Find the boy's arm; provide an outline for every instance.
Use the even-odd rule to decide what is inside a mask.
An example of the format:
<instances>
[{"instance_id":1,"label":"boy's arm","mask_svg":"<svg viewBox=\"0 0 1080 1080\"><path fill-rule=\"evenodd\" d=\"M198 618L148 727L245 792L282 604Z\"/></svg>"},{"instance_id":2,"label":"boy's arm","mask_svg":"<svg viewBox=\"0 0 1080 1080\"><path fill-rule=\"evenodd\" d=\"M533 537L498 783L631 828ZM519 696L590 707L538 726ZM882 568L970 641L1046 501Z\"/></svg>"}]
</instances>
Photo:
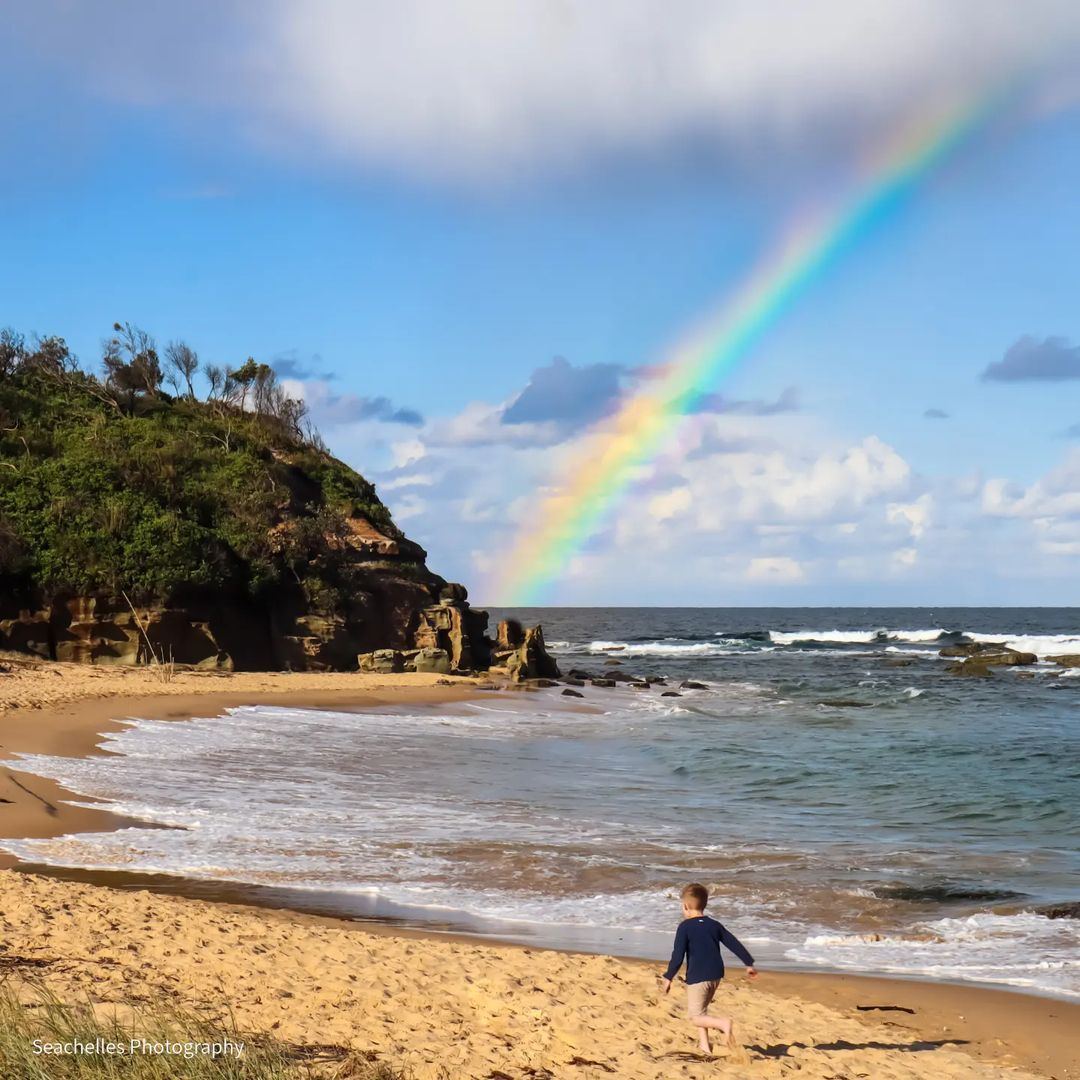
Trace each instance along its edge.
<instances>
[{"instance_id":1,"label":"boy's arm","mask_svg":"<svg viewBox=\"0 0 1080 1080\"><path fill-rule=\"evenodd\" d=\"M669 990L671 981L681 968L686 955L688 942L685 924L680 924L676 934L671 959L667 969L662 977L667 984L665 990Z\"/></svg>"},{"instance_id":2,"label":"boy's arm","mask_svg":"<svg viewBox=\"0 0 1080 1080\"><path fill-rule=\"evenodd\" d=\"M725 927L721 925L720 930L720 942L742 961L751 975L756 974L754 960L748 949Z\"/></svg>"}]
</instances>

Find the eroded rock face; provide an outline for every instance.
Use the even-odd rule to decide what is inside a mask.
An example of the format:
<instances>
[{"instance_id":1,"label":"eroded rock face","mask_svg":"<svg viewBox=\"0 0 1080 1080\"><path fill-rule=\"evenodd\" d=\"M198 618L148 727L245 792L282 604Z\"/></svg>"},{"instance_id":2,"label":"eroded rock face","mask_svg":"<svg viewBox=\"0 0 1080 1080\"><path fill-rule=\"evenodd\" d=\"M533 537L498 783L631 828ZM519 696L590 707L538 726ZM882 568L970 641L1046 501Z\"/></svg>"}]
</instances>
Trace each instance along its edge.
<instances>
[{"instance_id":1,"label":"eroded rock face","mask_svg":"<svg viewBox=\"0 0 1080 1080\"><path fill-rule=\"evenodd\" d=\"M162 662L222 670L359 670L384 674L406 671L462 673L489 669L494 654L514 680L558 677L558 666L546 651L541 628L499 630L503 641L518 641L516 648L500 650L487 635L488 613L469 607L464 586L447 583L414 562L402 569L390 557L371 562L359 578L364 586L351 596L346 612L325 612L313 608L299 588L292 594L279 594L260 606L243 597L193 595L165 606L129 605L125 599L106 596L60 596L19 608L0 597L0 647L33 653L45 659L79 663L129 665Z\"/></svg>"},{"instance_id":2,"label":"eroded rock face","mask_svg":"<svg viewBox=\"0 0 1080 1080\"><path fill-rule=\"evenodd\" d=\"M536 626L524 630L520 646L509 653L505 660L505 666L511 679L516 682L532 679L556 679L561 675L558 666L553 657L547 652L541 626Z\"/></svg>"}]
</instances>

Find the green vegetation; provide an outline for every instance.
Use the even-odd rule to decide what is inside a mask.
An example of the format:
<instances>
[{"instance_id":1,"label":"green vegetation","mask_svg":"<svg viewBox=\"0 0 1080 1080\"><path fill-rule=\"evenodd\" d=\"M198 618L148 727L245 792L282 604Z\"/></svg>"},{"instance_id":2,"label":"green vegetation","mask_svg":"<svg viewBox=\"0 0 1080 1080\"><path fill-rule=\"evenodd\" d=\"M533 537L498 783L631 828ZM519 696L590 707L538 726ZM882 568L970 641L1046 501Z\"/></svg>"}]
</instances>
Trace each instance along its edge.
<instances>
[{"instance_id":1,"label":"green vegetation","mask_svg":"<svg viewBox=\"0 0 1080 1080\"><path fill-rule=\"evenodd\" d=\"M63 1003L43 988L21 998L8 989L0 993L0 1076L25 1080L407 1080L407 1074L386 1063L337 1047L288 1046L266 1036L241 1032L226 1010L224 1017L203 1015L172 1006L138 1006L108 1011ZM103 1048L112 1043L113 1053L85 1052L86 1047ZM244 1047L242 1053L222 1052L227 1044Z\"/></svg>"},{"instance_id":2,"label":"green vegetation","mask_svg":"<svg viewBox=\"0 0 1080 1080\"><path fill-rule=\"evenodd\" d=\"M138 602L166 601L195 591L224 590L258 600L282 586L301 588L325 610L340 610L350 592L349 570L337 556L350 518L364 517L389 537L402 538L369 482L329 454L305 417L305 406L285 394L272 369L251 359L233 370L203 364L184 342L171 343L160 357L152 337L134 326L118 324L104 346L100 377L81 369L60 337L27 342L13 331L0 331L0 597L126 592Z\"/></svg>"}]
</instances>

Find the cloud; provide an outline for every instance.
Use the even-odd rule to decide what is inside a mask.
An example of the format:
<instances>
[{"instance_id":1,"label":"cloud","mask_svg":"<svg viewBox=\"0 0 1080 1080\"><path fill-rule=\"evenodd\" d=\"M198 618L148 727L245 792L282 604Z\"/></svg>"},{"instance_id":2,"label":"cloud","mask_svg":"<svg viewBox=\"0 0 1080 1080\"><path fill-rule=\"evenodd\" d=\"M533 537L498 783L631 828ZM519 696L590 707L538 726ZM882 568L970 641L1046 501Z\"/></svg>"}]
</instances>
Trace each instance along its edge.
<instances>
[{"instance_id":1,"label":"cloud","mask_svg":"<svg viewBox=\"0 0 1080 1080\"><path fill-rule=\"evenodd\" d=\"M997 84L1063 53L1063 68L1080 35L1080 9L1070 0L987 5L984 0L819 0L815 4L726 0L605 0L574 4L552 0L398 0L390 5L339 0L270 0L256 5L236 0L193 0L178 6L119 0L101 6L41 0L31 5L13 5L5 30L67 74L77 72L103 95L140 107L160 105L230 114L241 136L306 162L319 155L370 168L467 181L580 169L599 161L646 155L668 158L682 146L713 153L740 152L750 144L812 150L841 141L851 143L932 103Z\"/></svg>"},{"instance_id":2,"label":"cloud","mask_svg":"<svg viewBox=\"0 0 1080 1080\"><path fill-rule=\"evenodd\" d=\"M385 396L367 397L348 393L344 394L335 393L323 378L305 380L285 377L282 384L286 391L292 395L303 399L308 405L315 420L329 427L357 422L372 421L418 427L424 424L424 416L415 409L398 406Z\"/></svg>"},{"instance_id":3,"label":"cloud","mask_svg":"<svg viewBox=\"0 0 1080 1080\"><path fill-rule=\"evenodd\" d=\"M1030 485L1016 484L1000 478L987 480L982 493L982 508L988 516L1016 520L1026 525L1037 552L1053 559L1062 558L1074 559L1080 556L1080 448L1072 448L1060 463Z\"/></svg>"},{"instance_id":4,"label":"cloud","mask_svg":"<svg viewBox=\"0 0 1080 1080\"><path fill-rule=\"evenodd\" d=\"M982 374L982 380L989 381L1056 381L1080 378L1080 346L1072 346L1064 337L1052 336L1041 340L1025 335L1017 340L1006 352L1001 361L989 364Z\"/></svg>"},{"instance_id":5,"label":"cloud","mask_svg":"<svg viewBox=\"0 0 1080 1080\"><path fill-rule=\"evenodd\" d=\"M647 508L650 515L656 522L663 522L677 517L689 509L692 503L692 496L688 487L678 487L673 490L655 496L649 500Z\"/></svg>"},{"instance_id":6,"label":"cloud","mask_svg":"<svg viewBox=\"0 0 1080 1080\"><path fill-rule=\"evenodd\" d=\"M925 493L909 504L893 503L886 506L886 520L895 524L900 524L907 527L913 540L917 540L923 536L929 525L933 508L933 496L929 493Z\"/></svg>"},{"instance_id":7,"label":"cloud","mask_svg":"<svg viewBox=\"0 0 1080 1080\"><path fill-rule=\"evenodd\" d=\"M1077 424L1070 425L1063 433L1066 438L1080 438L1080 423L1075 423Z\"/></svg>"},{"instance_id":8,"label":"cloud","mask_svg":"<svg viewBox=\"0 0 1080 1080\"><path fill-rule=\"evenodd\" d=\"M522 448L547 447L565 440L566 434L564 426L554 421L534 422L504 423L506 405L476 401L469 404L452 417L435 419L425 431L425 441L431 447L477 447L510 446Z\"/></svg>"},{"instance_id":9,"label":"cloud","mask_svg":"<svg viewBox=\"0 0 1080 1080\"><path fill-rule=\"evenodd\" d=\"M584 426L609 412L617 402L621 392L620 377L623 369L618 365L600 363L576 367L561 357L555 357L550 364L533 372L527 386L503 412L502 423L510 424L554 422L572 428Z\"/></svg>"},{"instance_id":10,"label":"cloud","mask_svg":"<svg viewBox=\"0 0 1080 1080\"><path fill-rule=\"evenodd\" d=\"M332 381L338 379L336 373L325 371L321 358L317 353L306 360L301 358L297 350L291 350L281 354L270 361L270 365L278 376L284 379L304 380L318 379L324 382Z\"/></svg>"},{"instance_id":11,"label":"cloud","mask_svg":"<svg viewBox=\"0 0 1080 1080\"><path fill-rule=\"evenodd\" d=\"M774 401L758 399L741 400L725 398L722 394L707 394L697 402L692 411L696 413L710 412L717 413L735 413L756 416L770 416L790 412L798 411L801 405L801 396L797 387L786 387Z\"/></svg>"},{"instance_id":12,"label":"cloud","mask_svg":"<svg viewBox=\"0 0 1080 1080\"><path fill-rule=\"evenodd\" d=\"M702 414L688 418L666 453L637 469L627 494L611 507L603 525L560 572L553 600L570 604L609 604L630 597L640 603L760 603L764 594L793 603L925 603L1052 602L1080 549L1080 448L1036 481L1021 484L1004 477L988 481L976 472L920 476L899 449L873 435L847 436L826 419L801 412L776 416ZM506 600L494 590L519 528L531 528L547 492L605 437L593 428L566 433L553 421L503 424L506 403L475 402L454 416L435 418L391 441L373 425L350 425L335 433L335 449L374 480L392 512L431 553L431 565L446 577L467 582L480 604ZM994 558L972 565L972 551L994 551Z\"/></svg>"},{"instance_id":13,"label":"cloud","mask_svg":"<svg viewBox=\"0 0 1080 1080\"><path fill-rule=\"evenodd\" d=\"M751 559L747 567L747 576L750 581L766 584L789 584L803 580L805 576L802 566L795 559L785 556L778 557L756 557Z\"/></svg>"},{"instance_id":14,"label":"cloud","mask_svg":"<svg viewBox=\"0 0 1080 1080\"><path fill-rule=\"evenodd\" d=\"M1073 521L1080 525L1080 448L1072 448L1062 462L1032 484L1025 486L1000 478L989 479L984 485L982 499L984 512L994 516L1020 518L1036 521L1050 522Z\"/></svg>"},{"instance_id":15,"label":"cloud","mask_svg":"<svg viewBox=\"0 0 1080 1080\"><path fill-rule=\"evenodd\" d=\"M950 414L947 412L939 408L928 408L923 415L925 419L942 420L950 418Z\"/></svg>"}]
</instances>

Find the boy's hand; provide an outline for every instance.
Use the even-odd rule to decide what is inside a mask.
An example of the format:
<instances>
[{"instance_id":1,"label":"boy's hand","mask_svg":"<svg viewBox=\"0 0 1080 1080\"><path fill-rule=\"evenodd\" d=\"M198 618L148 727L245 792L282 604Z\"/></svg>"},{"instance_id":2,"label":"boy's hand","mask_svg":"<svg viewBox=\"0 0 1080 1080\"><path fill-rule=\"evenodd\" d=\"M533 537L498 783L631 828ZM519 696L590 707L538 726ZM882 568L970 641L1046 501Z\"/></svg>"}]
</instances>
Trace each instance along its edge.
<instances>
[{"instance_id":1,"label":"boy's hand","mask_svg":"<svg viewBox=\"0 0 1080 1080\"><path fill-rule=\"evenodd\" d=\"M664 994L670 993L672 982L671 980L665 977L661 976L661 981L663 986L663 990Z\"/></svg>"},{"instance_id":2,"label":"boy's hand","mask_svg":"<svg viewBox=\"0 0 1080 1080\"><path fill-rule=\"evenodd\" d=\"M753 980L758 976L758 972L755 966L748 966L745 970L747 978Z\"/></svg>"}]
</instances>

